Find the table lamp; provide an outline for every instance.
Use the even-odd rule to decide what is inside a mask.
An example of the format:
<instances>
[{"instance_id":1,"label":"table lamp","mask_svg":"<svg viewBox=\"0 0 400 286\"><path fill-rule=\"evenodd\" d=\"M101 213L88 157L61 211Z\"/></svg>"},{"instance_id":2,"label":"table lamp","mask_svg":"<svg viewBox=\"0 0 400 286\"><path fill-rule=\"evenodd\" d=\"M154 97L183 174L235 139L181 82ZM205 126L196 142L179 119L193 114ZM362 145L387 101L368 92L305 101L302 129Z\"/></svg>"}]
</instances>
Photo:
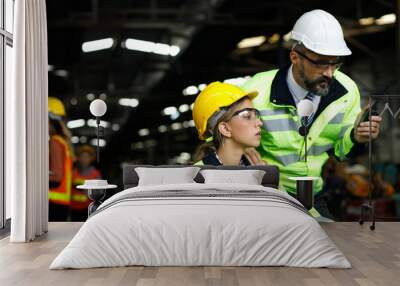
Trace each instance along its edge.
<instances>
[{"instance_id":1,"label":"table lamp","mask_svg":"<svg viewBox=\"0 0 400 286\"><path fill-rule=\"evenodd\" d=\"M97 100L93 100L90 105L90 111L92 115L96 117L97 131L97 163L99 163L99 139L100 133L99 135L100 125L100 117L104 115L105 114L107 110L107 106L105 102L104 101L100 99L95 99Z\"/></svg>"}]
</instances>

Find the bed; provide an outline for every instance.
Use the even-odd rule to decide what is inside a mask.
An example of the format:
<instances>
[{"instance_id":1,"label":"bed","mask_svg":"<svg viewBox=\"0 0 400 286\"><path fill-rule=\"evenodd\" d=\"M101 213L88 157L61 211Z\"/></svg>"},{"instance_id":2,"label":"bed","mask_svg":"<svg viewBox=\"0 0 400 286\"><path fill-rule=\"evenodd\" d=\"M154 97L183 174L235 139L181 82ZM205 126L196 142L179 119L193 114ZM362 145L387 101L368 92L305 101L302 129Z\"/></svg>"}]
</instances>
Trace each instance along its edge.
<instances>
[{"instance_id":1,"label":"bed","mask_svg":"<svg viewBox=\"0 0 400 286\"><path fill-rule=\"evenodd\" d=\"M86 222L72 240L50 265L50 269L112 267L138 265L151 266L276 266L350 268L350 264L343 254L301 204L286 193L278 190L279 174L278 169L272 166L235 167L229 166L199 166L201 170L194 175L191 182L177 183L164 173L175 172L190 168L186 166L149 166L125 165L123 169L123 179L125 190L107 199ZM246 172L258 172L259 185L242 179L249 177ZM137 174L144 170L153 174L147 178L152 184L139 184L147 179ZM155 170L161 170L164 175L162 183L157 183ZM231 182L220 182L222 172L229 173Z\"/></svg>"}]
</instances>

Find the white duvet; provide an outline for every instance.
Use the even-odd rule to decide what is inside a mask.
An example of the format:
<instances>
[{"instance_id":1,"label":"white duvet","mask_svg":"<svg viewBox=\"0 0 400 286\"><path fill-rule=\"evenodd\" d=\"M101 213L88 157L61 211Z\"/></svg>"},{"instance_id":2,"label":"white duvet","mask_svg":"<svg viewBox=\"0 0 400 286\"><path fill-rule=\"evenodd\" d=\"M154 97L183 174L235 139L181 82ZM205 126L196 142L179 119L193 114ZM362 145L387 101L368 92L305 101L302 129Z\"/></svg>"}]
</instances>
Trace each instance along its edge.
<instances>
[{"instance_id":1,"label":"white duvet","mask_svg":"<svg viewBox=\"0 0 400 286\"><path fill-rule=\"evenodd\" d=\"M135 265L156 266L282 266L348 268L352 266L315 220L304 211L297 201L287 194L274 189L260 186L231 184L194 184L137 187L129 189L115 195L103 203L95 214L89 218L72 240L50 265L50 269L106 267ZM171 197L154 197L155 192L163 193L175 190L175 195ZM227 196L218 197L219 192L228 192ZM190 193L204 194L202 197L190 196ZM253 190L259 197L253 195ZM145 196L137 198L138 194Z\"/></svg>"}]
</instances>

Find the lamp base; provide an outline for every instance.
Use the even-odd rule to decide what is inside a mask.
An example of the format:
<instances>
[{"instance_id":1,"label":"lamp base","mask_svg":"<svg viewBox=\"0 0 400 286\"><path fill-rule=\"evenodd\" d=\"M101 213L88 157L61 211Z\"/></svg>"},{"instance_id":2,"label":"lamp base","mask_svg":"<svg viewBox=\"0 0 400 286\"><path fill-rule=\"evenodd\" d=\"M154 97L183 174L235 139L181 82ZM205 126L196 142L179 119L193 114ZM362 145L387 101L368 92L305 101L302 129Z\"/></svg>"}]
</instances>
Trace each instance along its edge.
<instances>
[{"instance_id":1,"label":"lamp base","mask_svg":"<svg viewBox=\"0 0 400 286\"><path fill-rule=\"evenodd\" d=\"M313 183L313 181L319 179L318 177L289 177L290 180L292 180L296 181L296 197L299 202L308 210L312 209L314 205Z\"/></svg>"},{"instance_id":2,"label":"lamp base","mask_svg":"<svg viewBox=\"0 0 400 286\"><path fill-rule=\"evenodd\" d=\"M372 223L370 226L370 230L375 230L375 223L376 219L375 210L375 205L374 201L369 201L368 203L364 203L361 207L361 215L359 220L359 224L362 225L364 224L365 220L364 221L364 216L366 213L367 211L369 214L369 218L373 217L372 218Z\"/></svg>"},{"instance_id":3,"label":"lamp base","mask_svg":"<svg viewBox=\"0 0 400 286\"><path fill-rule=\"evenodd\" d=\"M296 192L297 200L301 202L306 209L309 210L313 207L314 203L313 186L313 181L311 180L297 180L296 183Z\"/></svg>"},{"instance_id":4,"label":"lamp base","mask_svg":"<svg viewBox=\"0 0 400 286\"><path fill-rule=\"evenodd\" d=\"M104 189L88 189L88 196L92 201L92 202L88 207L88 216L89 216L96 211L99 206L101 205L102 201L105 197L106 193L106 190Z\"/></svg>"}]
</instances>

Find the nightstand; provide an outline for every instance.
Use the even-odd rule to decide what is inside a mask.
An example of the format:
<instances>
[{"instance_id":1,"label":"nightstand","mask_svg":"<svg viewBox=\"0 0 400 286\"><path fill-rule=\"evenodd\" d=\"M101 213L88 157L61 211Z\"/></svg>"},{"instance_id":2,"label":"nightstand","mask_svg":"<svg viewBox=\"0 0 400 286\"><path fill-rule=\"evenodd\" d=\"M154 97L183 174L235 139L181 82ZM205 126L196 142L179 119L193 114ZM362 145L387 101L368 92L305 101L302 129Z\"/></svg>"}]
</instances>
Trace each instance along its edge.
<instances>
[{"instance_id":1,"label":"nightstand","mask_svg":"<svg viewBox=\"0 0 400 286\"><path fill-rule=\"evenodd\" d=\"M88 216L89 216L96 211L96 210L100 205L106 194L107 189L112 189L117 187L116 185L112 185L108 184L107 180L85 180L85 181L84 185L78 185L77 188L79 189L83 189L87 190L88 194L88 196L92 201L92 202L88 207Z\"/></svg>"}]
</instances>

